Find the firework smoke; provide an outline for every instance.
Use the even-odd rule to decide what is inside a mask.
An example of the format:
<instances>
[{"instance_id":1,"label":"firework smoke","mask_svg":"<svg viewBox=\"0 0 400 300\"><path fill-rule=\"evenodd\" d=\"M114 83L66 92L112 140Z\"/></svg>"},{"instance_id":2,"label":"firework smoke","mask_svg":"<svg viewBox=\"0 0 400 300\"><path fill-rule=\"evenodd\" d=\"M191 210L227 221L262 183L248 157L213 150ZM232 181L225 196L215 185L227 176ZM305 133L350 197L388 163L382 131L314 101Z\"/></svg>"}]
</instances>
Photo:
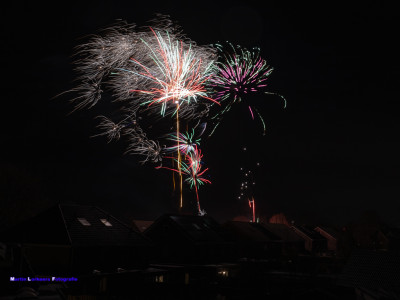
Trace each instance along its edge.
<instances>
[{"instance_id":1,"label":"firework smoke","mask_svg":"<svg viewBox=\"0 0 400 300\"><path fill-rule=\"evenodd\" d=\"M91 36L87 42L77 47L75 57L78 85L70 91L77 94L73 100L76 109L95 106L101 100L109 101L110 97L101 97L106 93L111 96L111 100L121 108L117 109L118 121L113 120L107 116L100 116L98 128L101 132L95 136L105 135L108 142L126 136L129 143L127 153L145 156L143 162L161 162L163 149L160 144L168 144L169 139L162 141L162 137L171 129L171 117L175 117L179 109L179 121L187 124L192 121L207 116L210 103L217 103L209 95L209 88L205 83L212 77L213 64L216 58L216 51L211 47L198 45L180 33L180 29L164 17L159 17L151 26L140 28L133 24L120 23L101 31L96 35ZM152 130L156 122L165 125L164 129ZM167 132L159 133L167 128Z\"/></svg>"},{"instance_id":2,"label":"firework smoke","mask_svg":"<svg viewBox=\"0 0 400 300\"><path fill-rule=\"evenodd\" d=\"M182 207L182 182L188 183L196 191L198 211L200 215L206 214L200 207L198 192L198 186L211 182L203 177L207 169L202 169L202 155L199 147L200 137L207 128L207 122L211 123L211 136L225 115L234 104L242 101L246 94L263 90L266 86L265 82L273 70L260 55L260 51L257 47L250 51L230 44L230 52L225 50L221 45L211 46L200 46L181 33L181 29L172 23L167 17L159 15L148 27L142 27L120 22L89 37L86 42L76 47L75 62L76 78L77 86L68 92L75 94L72 101L77 109L98 107L101 102L111 102L116 110L97 117L99 121L97 128L100 132L93 136L104 136L108 142L125 139L128 143L125 153L141 156L143 163L156 163L158 168L165 168L179 173L181 197L180 207ZM261 120L265 131L265 123L257 108L247 105L253 119L258 116ZM170 163L171 159L178 168L162 166L166 159ZM187 133L181 133L179 128L186 128ZM196 127L200 130L200 134L195 134ZM174 152L177 157L171 157Z\"/></svg>"}]
</instances>

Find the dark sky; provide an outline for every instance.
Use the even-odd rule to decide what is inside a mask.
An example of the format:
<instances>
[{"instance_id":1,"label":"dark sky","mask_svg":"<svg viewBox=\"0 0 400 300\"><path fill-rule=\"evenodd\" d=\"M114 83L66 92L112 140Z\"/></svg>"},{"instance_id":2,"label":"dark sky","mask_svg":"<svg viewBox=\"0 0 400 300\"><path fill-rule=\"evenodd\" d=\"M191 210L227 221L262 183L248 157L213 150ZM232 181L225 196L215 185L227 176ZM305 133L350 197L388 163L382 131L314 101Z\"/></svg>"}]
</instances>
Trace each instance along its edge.
<instances>
[{"instance_id":1,"label":"dark sky","mask_svg":"<svg viewBox=\"0 0 400 300\"><path fill-rule=\"evenodd\" d=\"M154 170L152 166L139 166L136 157L123 155L123 144L107 144L104 139L89 139L94 132L96 110L83 110L67 116L72 108L65 97L50 100L57 94L71 88L74 75L70 57L81 38L121 19L143 25L157 13L167 14L183 28L185 34L199 44L208 44L225 40L248 47L259 46L263 57L275 68L268 82L268 90L284 95L289 103L284 110L279 99L271 96L254 99L267 124L267 135L263 137L258 126L250 121L248 113L239 106L228 115L214 137L203 141L202 146L212 185L200 189L201 204L210 215L221 221L249 213L247 203L237 199L240 180L239 166L261 162L261 166L257 169L255 193L259 215L266 216L281 212L300 222L318 222L340 224L357 219L364 210L375 210L385 222L399 225L399 143L398 94L400 67L398 39L399 11L378 1L365 1L363 5L340 5L336 3L313 5L300 2L294 5L277 1L264 1L262 6L256 2L234 1L224 4L213 1L187 1L185 5L175 5L168 1L57 1L50 6L34 1L11 1L2 8L2 70L7 79L2 79L1 140L1 224L33 214L52 203L67 202L98 205L126 221L133 219L153 219L166 212L177 212L178 196L173 194L171 174L164 170ZM195 195L185 191L186 212L190 212ZM250 150L245 153L240 149L245 145Z\"/></svg>"}]
</instances>

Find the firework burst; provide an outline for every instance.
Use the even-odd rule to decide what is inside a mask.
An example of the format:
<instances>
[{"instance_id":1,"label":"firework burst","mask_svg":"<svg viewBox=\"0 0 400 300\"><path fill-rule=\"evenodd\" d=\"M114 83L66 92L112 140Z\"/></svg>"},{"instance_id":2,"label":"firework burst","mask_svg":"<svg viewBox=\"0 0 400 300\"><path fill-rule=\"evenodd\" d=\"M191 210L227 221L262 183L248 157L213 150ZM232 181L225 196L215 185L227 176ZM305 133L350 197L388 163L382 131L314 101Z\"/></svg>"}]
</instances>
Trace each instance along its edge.
<instances>
[{"instance_id":1,"label":"firework burst","mask_svg":"<svg viewBox=\"0 0 400 300\"><path fill-rule=\"evenodd\" d=\"M160 168L164 168L178 173L180 172L186 177L184 181L188 184L191 189L195 189L197 203L198 213L200 215L204 214L204 210L201 210L198 192L199 186L206 184L211 184L211 182L203 176L208 169L208 168L202 170L202 158L203 156L200 149L196 145L193 151L184 156L184 160L179 160L176 158L171 157L174 161L180 168L176 169L167 167L157 167Z\"/></svg>"},{"instance_id":2,"label":"firework burst","mask_svg":"<svg viewBox=\"0 0 400 300\"><path fill-rule=\"evenodd\" d=\"M211 182L203 176L208 169L203 169L201 152L199 148L199 138L206 129L207 122L212 123L212 134L223 118L235 103L241 102L245 95L263 90L266 85L266 81L273 69L260 56L260 51L257 47L251 51L230 45L232 52L225 51L221 45L211 46L200 46L182 34L180 28L172 24L167 17L157 15L157 21L150 26L142 27L122 22L101 31L96 35L90 36L87 42L77 47L75 57L78 84L72 90L75 109L90 108L103 101L115 110L98 117L99 123L97 127L101 132L93 136L105 136L108 142L126 139L128 143L125 153L137 155L143 158L142 163L156 163L158 168L165 168L179 173L181 192L180 208L182 205L182 181L195 189L199 215L205 214L200 208L198 187ZM256 108L248 105L252 119L258 116L261 120L265 129L264 120ZM177 168L163 167L164 160L171 158ZM198 125L201 132L196 138L194 130ZM182 134L179 128L185 128L187 132ZM218 111L214 114L213 109L217 107Z\"/></svg>"},{"instance_id":3,"label":"firework burst","mask_svg":"<svg viewBox=\"0 0 400 300\"><path fill-rule=\"evenodd\" d=\"M195 149L200 143L200 138L195 138L195 132L193 128L191 132L190 132L175 134L170 134L168 138L167 139L171 141L177 142L178 141L177 145L165 148L165 152L175 152L179 150L182 154L187 155L188 155L196 150Z\"/></svg>"},{"instance_id":4,"label":"firework burst","mask_svg":"<svg viewBox=\"0 0 400 300\"><path fill-rule=\"evenodd\" d=\"M166 116L175 117L177 126L179 122L188 124L207 116L211 103L218 103L209 96L210 88L206 83L213 74L213 65L217 57L215 49L209 46L200 46L180 33L180 28L172 24L167 17L157 15L157 20L147 27L140 27L122 22L101 31L97 34L90 36L87 42L76 47L75 60L78 85L69 92L74 94L75 109L90 108L96 105L101 101L110 102L116 111L112 112L113 118L109 118L108 114L98 117L100 122L97 127L101 132L93 136L106 136L107 142L124 138L128 141L129 145L126 153L144 156L143 162L162 162L163 145L170 143L171 139L163 140L167 133L163 129L171 128L171 120ZM175 134L177 139L181 138L179 131Z\"/></svg>"},{"instance_id":5,"label":"firework burst","mask_svg":"<svg viewBox=\"0 0 400 300\"><path fill-rule=\"evenodd\" d=\"M150 28L157 42L158 47L154 50L154 45L149 43L142 39L143 43L148 47L149 56L156 66L151 69L144 65L134 58L129 59L142 70L140 72L121 69L143 78L151 84L148 89L131 89L130 92L135 92L141 95L150 96L150 100L143 99L142 105L148 104L149 106L156 103L161 105L161 115L164 116L166 112L167 104L172 102L177 110L185 103L197 102L199 98L203 98L218 103L218 102L207 96L207 91L204 84L211 76L211 68L213 61L204 66L201 58L198 57L190 44L185 47L182 40L172 41L168 32L163 33L157 32Z\"/></svg>"},{"instance_id":6,"label":"firework burst","mask_svg":"<svg viewBox=\"0 0 400 300\"><path fill-rule=\"evenodd\" d=\"M201 154L201 150L195 147L193 152L190 152L189 155L186 155L185 158L187 162L182 162L182 169L183 173L187 175L185 182L189 183L191 188L195 187L197 190L197 187L206 183L212 183L203 177L204 173L209 169L207 168L202 171L202 159L203 155Z\"/></svg>"},{"instance_id":7,"label":"firework burst","mask_svg":"<svg viewBox=\"0 0 400 300\"><path fill-rule=\"evenodd\" d=\"M210 81L210 85L218 89L215 95L215 99L218 101L224 101L231 97L231 102L241 101L241 95L258 91L266 86L265 82L274 69L269 66L265 60L260 57L260 48L253 48L253 52L238 46L236 48L230 44L234 54L229 54L227 53L221 55L223 61L217 62L215 65L217 69L215 73L216 74ZM222 45L217 45L217 49L223 54L223 50Z\"/></svg>"},{"instance_id":8,"label":"firework burst","mask_svg":"<svg viewBox=\"0 0 400 300\"><path fill-rule=\"evenodd\" d=\"M262 91L266 94L271 94L280 96L284 100L286 108L286 100L279 94L263 91L267 85L266 82L273 70L261 56L259 48L254 48L250 51L239 46L234 46L229 43L230 51L226 51L222 45L218 44L216 46L220 54L221 59L214 64L214 76L210 79L209 84L215 91L213 96L215 100L223 104L223 108L210 118L216 122L210 135L212 135L222 119L224 114L228 112L232 107L236 103L242 102L242 99L248 94ZM248 106L249 111L253 121L257 115L262 122L264 135L266 130L264 119L255 107Z\"/></svg>"}]
</instances>

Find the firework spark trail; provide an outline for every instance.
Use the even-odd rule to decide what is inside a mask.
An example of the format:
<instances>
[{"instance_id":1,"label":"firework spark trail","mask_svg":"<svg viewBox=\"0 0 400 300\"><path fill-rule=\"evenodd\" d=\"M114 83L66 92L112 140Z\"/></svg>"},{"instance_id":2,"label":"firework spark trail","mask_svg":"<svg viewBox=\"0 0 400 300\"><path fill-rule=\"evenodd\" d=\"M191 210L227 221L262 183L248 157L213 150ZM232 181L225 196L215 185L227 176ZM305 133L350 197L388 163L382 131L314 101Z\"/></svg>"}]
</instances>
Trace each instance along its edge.
<instances>
[{"instance_id":1,"label":"firework spark trail","mask_svg":"<svg viewBox=\"0 0 400 300\"><path fill-rule=\"evenodd\" d=\"M92 136L92 137L101 136L106 136L107 140L108 144L109 143L113 140L119 140L121 135L121 129L123 129L123 125L115 123L108 118L104 116L99 116L96 118L101 119L101 120L100 124L96 127L101 129L101 133Z\"/></svg>"},{"instance_id":2,"label":"firework spark trail","mask_svg":"<svg viewBox=\"0 0 400 300\"><path fill-rule=\"evenodd\" d=\"M162 149L158 141L151 140L147 136L139 126L135 128L130 128L124 131L124 135L128 136L129 145L126 150L125 154L134 154L139 155L146 158L140 162L144 164L149 161L156 163L162 163Z\"/></svg>"},{"instance_id":3,"label":"firework spark trail","mask_svg":"<svg viewBox=\"0 0 400 300\"><path fill-rule=\"evenodd\" d=\"M177 143L177 159L180 182L180 208L183 208L183 192L182 194L183 183L181 167L181 158L179 138L180 134L179 123L179 111L182 105L197 101L199 97L207 99L218 104L218 102L207 96L207 91L203 83L211 77L210 71L212 62L200 72L202 65L202 59L195 58L191 45L185 51L182 41L171 42L170 35L166 31L166 37L150 28L157 42L158 47L155 51L146 41L142 40L147 47L158 72L158 77L155 72L151 72L150 68L134 58L129 59L141 69L141 72L123 69L119 69L134 74L154 84L150 89L131 89L129 92L137 93L151 96L151 99L142 102L141 105L146 105L161 104L161 115L165 116L168 102L176 104L176 111L171 115L176 115L176 125L177 131L176 135Z\"/></svg>"},{"instance_id":4,"label":"firework spark trail","mask_svg":"<svg viewBox=\"0 0 400 300\"><path fill-rule=\"evenodd\" d=\"M200 139L194 139L194 128L191 133L181 134L179 128L179 118L178 120L179 109L177 109L177 131L175 135L170 135L169 139L177 142L176 146L169 147L164 150L166 153L171 152L177 152L177 159L178 169L180 181L180 208L184 207L183 206L182 185L182 180L181 163L182 165L181 158L182 154L187 156L194 152L196 148L199 144ZM198 194L196 190L196 195Z\"/></svg>"},{"instance_id":5,"label":"firework spark trail","mask_svg":"<svg viewBox=\"0 0 400 300\"><path fill-rule=\"evenodd\" d=\"M249 106L249 110L251 114L253 121L254 119L254 117L253 112L251 108L251 106Z\"/></svg>"},{"instance_id":6,"label":"firework spark trail","mask_svg":"<svg viewBox=\"0 0 400 300\"><path fill-rule=\"evenodd\" d=\"M207 179L203 177L208 168L202 170L202 159L203 155L201 154L201 150L196 147L194 151L185 156L185 161L180 161L180 171L178 166L178 169L161 166L156 168L162 168L170 170L179 173L179 171L186 176L185 182L188 183L191 189L193 188L195 189L197 205L199 215L203 215L204 211L201 210L199 197L198 192L199 186L206 184L210 184L212 182ZM173 159L177 164L179 163L178 159L173 157L168 157Z\"/></svg>"},{"instance_id":7,"label":"firework spark trail","mask_svg":"<svg viewBox=\"0 0 400 300\"><path fill-rule=\"evenodd\" d=\"M139 28L132 24L120 23L91 36L87 42L78 46L75 57L78 85L70 91L74 94L75 109L90 108L103 101L119 107L110 119L107 115L98 117L100 122L97 127L101 132L93 136L106 136L107 142L126 138L129 144L125 153L143 156L143 163L152 162L162 167L163 159L174 150L176 154L175 161L177 168L169 168L180 175L181 198L179 204L182 208L182 176L186 176L185 180L196 192L199 214L205 213L200 209L198 190L199 186L211 182L203 177L207 169L201 170L201 154L198 140L194 140L194 135L180 133L180 127L193 125L206 124L205 119L213 121L211 136L219 125L225 113L229 112L233 104L241 102L245 95L265 88L265 83L272 70L260 56L259 49L252 51L232 46L232 54L223 51L221 46L200 46L180 33L180 29L175 26L166 18L158 16L158 21L151 26ZM257 108L248 106L253 119L257 116L261 119L265 131L265 123ZM176 117L176 134L168 134L174 127L172 119ZM213 115L212 109L222 104L219 111ZM217 62L218 52L222 59ZM276 93L264 92L282 97ZM170 147L172 141L176 143Z\"/></svg>"},{"instance_id":8,"label":"firework spark trail","mask_svg":"<svg viewBox=\"0 0 400 300\"><path fill-rule=\"evenodd\" d=\"M201 150L196 147L194 151L188 155L186 157L188 163L183 163L181 164L185 167L181 169L187 174L191 176L184 180L189 183L192 188L195 184L202 185L205 183L211 183L210 181L202 177L204 173L209 169L207 168L201 171L202 167L202 159L203 155L201 154Z\"/></svg>"},{"instance_id":9,"label":"firework spark trail","mask_svg":"<svg viewBox=\"0 0 400 300\"><path fill-rule=\"evenodd\" d=\"M209 100L214 103L218 102L207 96L209 91L207 89L205 83L211 76L213 71L211 67L214 62L214 53L208 48L202 48L192 43L185 43L181 40L177 40L172 34L167 31L164 32L156 31L151 28L152 36L142 40L147 56L139 59L132 56L130 60L131 64L124 68L119 68L119 75L127 81L132 77L136 78L139 87L135 87L126 91L135 94L136 104L141 106L146 105L148 109L159 109L152 104L160 104L160 112L162 116L175 114L174 105L169 106L168 103L179 103L181 117L195 118L196 117L193 113L201 98ZM204 53L210 52L206 57Z\"/></svg>"},{"instance_id":10,"label":"firework spark trail","mask_svg":"<svg viewBox=\"0 0 400 300\"><path fill-rule=\"evenodd\" d=\"M192 104L197 104L199 98L207 99L217 103L216 101L207 96L207 91L203 83L211 77L210 72L213 61L209 59L208 65L204 66L202 58L197 58L195 48L190 43L184 50L184 42L180 41L171 42L171 36L167 31L164 35L150 28L153 35L153 42L152 44L142 39L142 43L146 45L151 60L146 63L142 63L132 57L131 60L139 69L133 71L121 68L121 70L131 74L139 76L140 80L145 80L142 89L130 89L129 92L134 93L138 96L140 106L147 105L148 109L155 104L160 104L161 108L160 112L162 116L169 115L173 116L176 115L177 121L177 139L179 136L179 123L178 110L180 110L179 115L193 117L194 108ZM175 111L168 110L168 103L173 103L177 105ZM178 159L180 162L180 154L178 149Z\"/></svg>"},{"instance_id":11,"label":"firework spark trail","mask_svg":"<svg viewBox=\"0 0 400 300\"><path fill-rule=\"evenodd\" d=\"M252 51L230 44L230 51L225 51L222 45L216 45L223 61L218 61L214 66L214 76L210 78L209 85L215 89L214 99L224 105L221 110L210 118L216 122L209 136L213 135L216 129L219 125L223 117L231 108L235 103L239 103L249 93L259 92L267 86L265 82L268 78L273 70L264 59L260 57L260 49L254 47ZM253 108L261 120L265 135L265 122L260 114L254 106ZM267 94L277 95L285 101L284 107L286 107L286 101L284 97L278 94L269 92L263 92ZM252 108L248 105L253 121L254 117Z\"/></svg>"},{"instance_id":12,"label":"firework spark trail","mask_svg":"<svg viewBox=\"0 0 400 300\"><path fill-rule=\"evenodd\" d=\"M111 99L102 96L106 93L110 94L113 105L120 105L117 121L110 119L106 116L101 116L98 128L101 132L93 136L106 136L108 142L119 139L126 135L130 143L126 153L141 155L146 158L142 162L155 161L161 162L159 151L164 135L148 131L152 126L147 124L159 122L170 122L163 117L169 116L174 117L179 109L179 119L187 124L193 120L199 120L207 116L210 104L217 104L215 100L209 97L210 89L206 83L212 75L216 52L212 46L200 46L180 33L180 29L164 16L157 16L157 20L149 27L140 27L122 22L101 31L97 34L89 36L88 41L76 47L76 52L74 56L77 74L77 86L66 92L72 92L76 96L72 100L75 104L75 109L90 108L102 101ZM166 124L165 128L171 127Z\"/></svg>"},{"instance_id":13,"label":"firework spark trail","mask_svg":"<svg viewBox=\"0 0 400 300\"><path fill-rule=\"evenodd\" d=\"M210 81L210 85L219 89L214 99L218 101L223 101L229 98L233 95L233 102L240 101L240 94L251 92L255 92L261 88L266 86L265 82L274 69L269 66L265 60L260 57L260 48L254 48L252 52L242 48L230 45L233 51L233 54L226 53L221 55L224 61L216 63L216 76L212 77ZM221 45L216 45L220 52L221 53L225 53ZM236 50L237 47L239 51Z\"/></svg>"},{"instance_id":14,"label":"firework spark trail","mask_svg":"<svg viewBox=\"0 0 400 300\"><path fill-rule=\"evenodd\" d=\"M177 131L176 135L177 145L177 154L178 160L177 158L178 167L180 182L180 206L178 207L182 208L183 206L183 182L182 177L181 162L182 164L181 157L179 139L180 132L179 123L179 103L177 103L176 114Z\"/></svg>"},{"instance_id":15,"label":"firework spark trail","mask_svg":"<svg viewBox=\"0 0 400 300\"><path fill-rule=\"evenodd\" d=\"M213 65L216 59L216 50L209 46L199 46L184 36L169 20L163 19L152 26L145 28L138 28L134 25L120 23L90 37L89 41L76 48L76 66L78 86L69 91L75 93L75 109L91 108L108 97L101 97L106 93L111 94L111 101L120 107L115 115L118 120L113 120L105 116L98 116L100 121L97 127L101 132L92 136L105 136L108 142L125 138L129 144L125 153L143 156L142 163L152 162L161 165L164 157L174 148L177 154L176 162L180 180L180 207L184 206L182 197L183 175L190 177L184 182L191 182L191 187L195 187L198 200L198 184L209 181L200 177L204 172L192 168L193 160L188 166L182 160L182 155L186 158L189 153L196 151L193 147L199 144L198 140L192 142L193 136L180 134L180 122L188 124L193 121L199 124L201 119L208 115L210 104L220 104L209 96L210 88L206 83L214 73ZM151 129L156 123L165 124L163 128L170 128L171 118L164 117L176 117L176 130L175 141L177 146L159 146L172 139L165 140L166 133L161 134L155 129ZM199 200L198 207L200 213Z\"/></svg>"},{"instance_id":16,"label":"firework spark trail","mask_svg":"<svg viewBox=\"0 0 400 300\"><path fill-rule=\"evenodd\" d=\"M200 150L196 147L195 146L195 150L187 156L189 164L188 165L184 165L185 168L185 172L192 175L185 180L186 181L191 184L190 185L195 187L196 196L197 200L198 212L201 216L202 212L200 205L199 197L198 192L198 185L201 185L205 183L211 183L210 181L202 177L204 173L209 169L207 168L202 171L201 170L201 160L203 156Z\"/></svg>"},{"instance_id":17,"label":"firework spark trail","mask_svg":"<svg viewBox=\"0 0 400 300\"><path fill-rule=\"evenodd\" d=\"M183 102L190 103L192 100L196 102L198 97L204 98L218 104L218 102L207 96L207 91L204 84L211 76L210 69L211 63L205 67L204 71L200 72L202 65L202 60L195 58L195 54L192 50L190 44L188 50L183 50L183 41L172 43L167 31L168 41L159 33L150 28L157 40L158 48L156 52L149 46L150 55L153 60L162 74L161 78L153 75L147 67L132 57L131 60L142 68L142 72L138 73L132 72L135 74L143 77L157 85L148 90L133 89L129 91L153 96L151 100L144 101L143 104L148 104L161 103L161 115L165 116L166 110L166 105L168 102L179 103L178 110Z\"/></svg>"},{"instance_id":18,"label":"firework spark trail","mask_svg":"<svg viewBox=\"0 0 400 300\"><path fill-rule=\"evenodd\" d=\"M240 167L241 175L240 193L238 197L239 201L241 199L245 199L252 198L254 194L254 188L256 184L255 179L256 168L260 168L260 164L258 161L256 164L248 168L242 167Z\"/></svg>"},{"instance_id":19,"label":"firework spark trail","mask_svg":"<svg viewBox=\"0 0 400 300\"><path fill-rule=\"evenodd\" d=\"M254 108L262 123L263 127L263 135L267 134L266 133L266 127L265 122L262 116L258 111L256 108Z\"/></svg>"},{"instance_id":20,"label":"firework spark trail","mask_svg":"<svg viewBox=\"0 0 400 300\"><path fill-rule=\"evenodd\" d=\"M179 149L181 153L187 155L195 150L195 146L199 146L200 140L200 138L196 139L195 138L195 133L193 128L192 131L193 132L179 133L179 135L175 134L170 135L167 139L172 141L176 141L177 145L169 147L168 146L165 150L166 153L171 152L175 152Z\"/></svg>"},{"instance_id":21,"label":"firework spark trail","mask_svg":"<svg viewBox=\"0 0 400 300\"><path fill-rule=\"evenodd\" d=\"M249 199L248 198L249 206L252 210L252 222L254 223L256 222L255 211L255 201L253 196L251 200Z\"/></svg>"}]
</instances>

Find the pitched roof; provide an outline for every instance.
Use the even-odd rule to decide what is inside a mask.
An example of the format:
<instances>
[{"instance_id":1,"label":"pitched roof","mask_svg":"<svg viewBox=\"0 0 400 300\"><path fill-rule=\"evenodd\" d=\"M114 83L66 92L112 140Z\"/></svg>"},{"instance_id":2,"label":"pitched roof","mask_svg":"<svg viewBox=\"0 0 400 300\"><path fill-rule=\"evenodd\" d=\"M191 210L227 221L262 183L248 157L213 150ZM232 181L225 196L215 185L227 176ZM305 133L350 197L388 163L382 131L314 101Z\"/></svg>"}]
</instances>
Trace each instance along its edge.
<instances>
[{"instance_id":1,"label":"pitched roof","mask_svg":"<svg viewBox=\"0 0 400 300\"><path fill-rule=\"evenodd\" d=\"M329 227L322 226L318 226L313 230L318 232L325 237L328 235L332 238L337 239L340 237L340 233L333 229Z\"/></svg>"},{"instance_id":2,"label":"pitched roof","mask_svg":"<svg viewBox=\"0 0 400 300\"><path fill-rule=\"evenodd\" d=\"M281 239L276 235L267 230L259 224L250 222L232 221L227 221L223 226L229 231L234 233L236 240L247 242L268 242L277 240Z\"/></svg>"},{"instance_id":3,"label":"pitched roof","mask_svg":"<svg viewBox=\"0 0 400 300\"><path fill-rule=\"evenodd\" d=\"M138 229L141 232L143 232L154 223L154 221L142 220L134 220L133 223L134 227Z\"/></svg>"},{"instance_id":4,"label":"pitched roof","mask_svg":"<svg viewBox=\"0 0 400 300\"><path fill-rule=\"evenodd\" d=\"M129 245L148 244L147 239L138 232L133 230L119 220L97 207L93 206L58 204L46 210L34 217L16 226L6 233L6 241L10 241L24 243L47 244L74 245L94 246L97 245Z\"/></svg>"},{"instance_id":5,"label":"pitched roof","mask_svg":"<svg viewBox=\"0 0 400 300\"><path fill-rule=\"evenodd\" d=\"M302 240L293 230L286 225L282 224L274 223L260 223L260 225L264 227L267 230L271 232L277 236L283 241L290 242L301 242Z\"/></svg>"},{"instance_id":6,"label":"pitched roof","mask_svg":"<svg viewBox=\"0 0 400 300\"><path fill-rule=\"evenodd\" d=\"M180 215L169 214L168 215L164 215L157 219L145 232L146 235L150 235L158 228L164 224L168 223L173 224L174 229L178 235L180 232L180 236L190 240L191 241L197 243L226 243L230 238L229 234L212 218L208 216Z\"/></svg>"},{"instance_id":7,"label":"pitched roof","mask_svg":"<svg viewBox=\"0 0 400 300\"><path fill-rule=\"evenodd\" d=\"M133 245L147 242L146 238L116 218L97 207L93 206L69 205L61 205L60 207L65 221L65 225L70 236L73 245ZM82 219L86 220L91 225L85 225Z\"/></svg>"},{"instance_id":8,"label":"pitched roof","mask_svg":"<svg viewBox=\"0 0 400 300\"><path fill-rule=\"evenodd\" d=\"M297 233L301 236L309 238L313 240L327 240L322 235L315 231L304 226L293 225L292 227L295 231Z\"/></svg>"}]
</instances>

